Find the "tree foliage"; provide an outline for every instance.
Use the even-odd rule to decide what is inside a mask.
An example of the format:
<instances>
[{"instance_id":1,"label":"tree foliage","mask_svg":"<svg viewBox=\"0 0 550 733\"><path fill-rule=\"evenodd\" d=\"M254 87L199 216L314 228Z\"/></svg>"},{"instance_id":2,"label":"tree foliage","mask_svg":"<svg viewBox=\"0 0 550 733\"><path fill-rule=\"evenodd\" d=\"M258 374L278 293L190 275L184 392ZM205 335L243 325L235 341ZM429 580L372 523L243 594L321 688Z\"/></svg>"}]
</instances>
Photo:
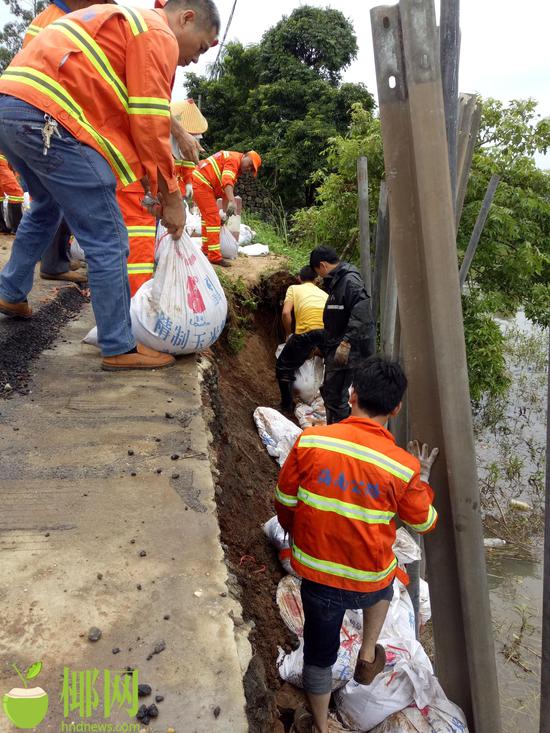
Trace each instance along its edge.
<instances>
[{"instance_id":1,"label":"tree foliage","mask_svg":"<svg viewBox=\"0 0 550 733\"><path fill-rule=\"evenodd\" d=\"M239 43L229 43L216 70L216 78L209 79L193 74L186 75L189 95L202 101L202 110L210 123L206 143L210 149L256 149L262 154L264 165L262 176L281 197L287 208L296 208L313 202L315 188L310 176L322 165L322 153L331 137L344 133L349 128L352 104L359 103L371 110L374 105L373 97L363 84L340 83L341 75L357 53L357 43L352 25L339 11L302 6L265 33L260 43L246 47Z\"/></svg>"},{"instance_id":2,"label":"tree foliage","mask_svg":"<svg viewBox=\"0 0 550 733\"><path fill-rule=\"evenodd\" d=\"M4 0L10 11L13 17L3 28L0 32L0 72L4 71L21 47L24 35L28 26L31 22L47 5L47 0Z\"/></svg>"},{"instance_id":3,"label":"tree foliage","mask_svg":"<svg viewBox=\"0 0 550 733\"><path fill-rule=\"evenodd\" d=\"M465 326L472 395L477 401L486 390L494 394L502 393L507 383L501 333L493 318L494 314L512 315L521 307L530 319L542 325L550 324L550 172L539 170L532 159L536 152L545 153L550 147L550 122L536 117L536 102L532 100L513 100L507 104L491 99L483 101L482 123L457 242L457 267L462 259L491 176L496 172L502 177L470 273L468 293L464 297ZM340 252L356 238L358 223L356 161L361 154L369 158L369 182L370 216L374 234L380 182L384 175L380 122L374 114L355 105L349 131L330 140L324 155L322 167L311 177L317 185L315 205L294 213L292 235L299 244L329 244ZM358 249L347 246L347 257L358 257Z\"/></svg>"}]
</instances>

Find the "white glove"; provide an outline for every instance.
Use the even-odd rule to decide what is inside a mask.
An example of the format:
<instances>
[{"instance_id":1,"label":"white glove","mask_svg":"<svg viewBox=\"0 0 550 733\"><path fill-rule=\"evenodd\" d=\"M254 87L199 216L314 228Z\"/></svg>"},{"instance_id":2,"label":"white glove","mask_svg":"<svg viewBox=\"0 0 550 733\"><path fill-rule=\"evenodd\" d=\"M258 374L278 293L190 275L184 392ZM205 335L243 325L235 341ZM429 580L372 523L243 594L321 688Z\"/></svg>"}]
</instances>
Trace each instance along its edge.
<instances>
[{"instance_id":1,"label":"white glove","mask_svg":"<svg viewBox=\"0 0 550 733\"><path fill-rule=\"evenodd\" d=\"M430 476L431 469L439 453L439 448L435 447L430 451L428 444L424 443L420 449L419 441L415 440L409 442L407 448L409 453L417 458L420 463L420 479L428 484Z\"/></svg>"},{"instance_id":2,"label":"white glove","mask_svg":"<svg viewBox=\"0 0 550 733\"><path fill-rule=\"evenodd\" d=\"M193 196L193 187L192 183L187 183L185 187L185 197L190 200Z\"/></svg>"}]
</instances>

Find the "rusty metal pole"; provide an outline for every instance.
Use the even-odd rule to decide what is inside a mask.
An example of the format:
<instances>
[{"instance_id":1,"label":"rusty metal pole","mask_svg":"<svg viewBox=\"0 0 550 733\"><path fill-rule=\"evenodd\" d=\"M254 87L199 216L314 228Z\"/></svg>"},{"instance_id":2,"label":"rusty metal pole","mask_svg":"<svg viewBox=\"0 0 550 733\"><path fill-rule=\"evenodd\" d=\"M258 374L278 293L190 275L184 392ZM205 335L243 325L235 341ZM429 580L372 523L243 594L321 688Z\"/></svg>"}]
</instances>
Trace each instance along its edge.
<instances>
[{"instance_id":1,"label":"rusty metal pole","mask_svg":"<svg viewBox=\"0 0 550 733\"><path fill-rule=\"evenodd\" d=\"M550 733L550 352L549 354L547 431L546 474L545 523L544 565L543 586L542 644L540 711L540 733Z\"/></svg>"},{"instance_id":2,"label":"rusty metal pole","mask_svg":"<svg viewBox=\"0 0 550 733\"><path fill-rule=\"evenodd\" d=\"M492 175L479 213L459 272L460 287L463 288L467 277L481 237L500 179L499 175Z\"/></svg>"},{"instance_id":3,"label":"rusty metal pole","mask_svg":"<svg viewBox=\"0 0 550 733\"><path fill-rule=\"evenodd\" d=\"M454 213L449 172L437 34L433 0L401 0L399 6L378 7L371 11L385 163L390 204L390 242L396 270L404 359L409 378L409 419L411 435L440 448L440 456L431 475L440 522L436 530L425 538L433 613L437 674L447 694L466 713L471 733L501 733L500 711L480 511L480 504L456 253Z\"/></svg>"}]
</instances>

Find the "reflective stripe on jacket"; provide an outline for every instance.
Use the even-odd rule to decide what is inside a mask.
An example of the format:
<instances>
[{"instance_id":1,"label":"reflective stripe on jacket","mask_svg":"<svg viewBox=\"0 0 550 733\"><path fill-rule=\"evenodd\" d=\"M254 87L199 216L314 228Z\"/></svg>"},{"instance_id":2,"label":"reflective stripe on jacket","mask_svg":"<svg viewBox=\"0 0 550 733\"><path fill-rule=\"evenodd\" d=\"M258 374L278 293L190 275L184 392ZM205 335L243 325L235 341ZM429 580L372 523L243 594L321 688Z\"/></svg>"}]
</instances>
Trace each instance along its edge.
<instances>
[{"instance_id":1,"label":"reflective stripe on jacket","mask_svg":"<svg viewBox=\"0 0 550 733\"><path fill-rule=\"evenodd\" d=\"M46 27L56 20L64 16L65 12L54 4L52 3L37 16L33 20L27 29L22 44L22 48L25 48L28 44L34 38Z\"/></svg>"},{"instance_id":2,"label":"reflective stripe on jacket","mask_svg":"<svg viewBox=\"0 0 550 733\"><path fill-rule=\"evenodd\" d=\"M16 176L4 155L0 154L0 196L8 195L8 203L24 203L24 192L19 183Z\"/></svg>"},{"instance_id":3,"label":"reflective stripe on jacket","mask_svg":"<svg viewBox=\"0 0 550 733\"><path fill-rule=\"evenodd\" d=\"M213 189L216 198L223 197L225 187L228 185L234 186L240 175L240 166L244 154L242 153L227 151L220 151L200 162L193 173L194 179L194 183L205 185Z\"/></svg>"},{"instance_id":4,"label":"reflective stripe on jacket","mask_svg":"<svg viewBox=\"0 0 550 733\"><path fill-rule=\"evenodd\" d=\"M438 514L432 505L433 493L429 485L420 480L418 460L397 446L392 435L376 422L365 418L351 417L337 424L306 429L298 439L280 473L275 499L277 514L282 525L293 537L291 565L300 576L321 584L353 591L371 592L387 587L396 573L397 561L392 549L396 531L394 517L398 517L417 532L424 533L434 528Z\"/></svg>"},{"instance_id":5,"label":"reflective stripe on jacket","mask_svg":"<svg viewBox=\"0 0 550 733\"><path fill-rule=\"evenodd\" d=\"M164 12L106 4L93 6L61 17L39 33L13 60L0 79L0 92L19 98L51 115L78 139L94 148L108 160L122 187L148 175L153 194L157 189L157 168L161 171L171 192L178 190L170 144L170 109L171 87L179 57L178 43L167 23Z\"/></svg>"}]
</instances>

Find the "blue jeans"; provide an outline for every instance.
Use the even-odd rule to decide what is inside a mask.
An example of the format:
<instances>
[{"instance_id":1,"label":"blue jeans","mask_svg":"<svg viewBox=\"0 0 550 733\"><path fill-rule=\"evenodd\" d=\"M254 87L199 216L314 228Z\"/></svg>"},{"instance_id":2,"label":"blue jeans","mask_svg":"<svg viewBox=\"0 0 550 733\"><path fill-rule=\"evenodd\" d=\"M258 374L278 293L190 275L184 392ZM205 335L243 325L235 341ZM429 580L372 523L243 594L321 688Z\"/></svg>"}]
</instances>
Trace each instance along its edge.
<instances>
[{"instance_id":1,"label":"blue jeans","mask_svg":"<svg viewBox=\"0 0 550 733\"><path fill-rule=\"evenodd\" d=\"M32 288L35 266L52 241L63 216L86 255L93 308L98 328L99 345L104 356L119 355L135 347L130 318L130 294L127 274L128 236L115 196L116 179L107 160L92 148L80 142L62 126L58 126L59 135L53 134L47 155L43 155L44 112L14 97L0 94L0 149L25 181L32 199L31 209L23 218L17 232L10 259L0 274L0 298L12 303L23 302Z\"/></svg>"},{"instance_id":2,"label":"blue jeans","mask_svg":"<svg viewBox=\"0 0 550 733\"><path fill-rule=\"evenodd\" d=\"M365 593L342 590L302 579L301 592L305 620L304 627L304 667L303 674L304 690L314 694L324 694L331 691L331 668L336 661L340 645L340 632L345 613L348 609L361 609L370 607L383 600L391 601L393 594L393 581L385 588L376 592Z\"/></svg>"}]
</instances>

